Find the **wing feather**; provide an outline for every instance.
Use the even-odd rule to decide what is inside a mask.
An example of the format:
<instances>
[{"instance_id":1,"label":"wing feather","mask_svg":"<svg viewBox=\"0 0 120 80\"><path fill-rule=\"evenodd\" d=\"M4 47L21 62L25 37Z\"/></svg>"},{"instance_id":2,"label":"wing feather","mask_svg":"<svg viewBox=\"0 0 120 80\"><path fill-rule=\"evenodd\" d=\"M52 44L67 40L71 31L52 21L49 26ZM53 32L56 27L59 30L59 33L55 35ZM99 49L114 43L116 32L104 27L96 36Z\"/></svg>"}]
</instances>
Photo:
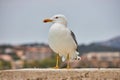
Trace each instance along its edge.
<instances>
[{"instance_id":1,"label":"wing feather","mask_svg":"<svg viewBox=\"0 0 120 80\"><path fill-rule=\"evenodd\" d=\"M74 33L71 31L71 35L77 46L76 51L78 51L78 44Z\"/></svg>"}]
</instances>

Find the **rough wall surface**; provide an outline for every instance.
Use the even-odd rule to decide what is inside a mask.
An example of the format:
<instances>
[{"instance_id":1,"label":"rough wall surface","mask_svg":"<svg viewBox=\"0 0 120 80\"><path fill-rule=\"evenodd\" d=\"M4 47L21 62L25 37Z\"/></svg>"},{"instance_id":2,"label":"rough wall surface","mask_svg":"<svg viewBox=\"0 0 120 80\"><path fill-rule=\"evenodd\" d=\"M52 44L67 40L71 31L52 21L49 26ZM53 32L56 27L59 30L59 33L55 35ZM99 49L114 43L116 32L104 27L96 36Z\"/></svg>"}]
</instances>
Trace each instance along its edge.
<instances>
[{"instance_id":1,"label":"rough wall surface","mask_svg":"<svg viewBox=\"0 0 120 80\"><path fill-rule=\"evenodd\" d=\"M25 69L9 70L1 70L0 73L0 80L120 80L120 68L116 69L97 69L91 68L93 69L89 68L85 69L81 68L83 69Z\"/></svg>"}]
</instances>

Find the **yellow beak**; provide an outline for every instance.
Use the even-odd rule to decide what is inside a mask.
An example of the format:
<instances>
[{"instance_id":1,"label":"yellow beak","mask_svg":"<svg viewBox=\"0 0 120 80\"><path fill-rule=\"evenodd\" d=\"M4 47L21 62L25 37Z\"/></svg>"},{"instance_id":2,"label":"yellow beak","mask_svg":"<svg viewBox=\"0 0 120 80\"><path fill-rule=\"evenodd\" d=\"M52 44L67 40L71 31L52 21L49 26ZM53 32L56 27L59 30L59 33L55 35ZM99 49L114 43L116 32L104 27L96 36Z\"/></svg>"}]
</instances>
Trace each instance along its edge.
<instances>
[{"instance_id":1,"label":"yellow beak","mask_svg":"<svg viewBox=\"0 0 120 80\"><path fill-rule=\"evenodd\" d=\"M51 19L44 19L43 22L45 23L54 21Z\"/></svg>"}]
</instances>

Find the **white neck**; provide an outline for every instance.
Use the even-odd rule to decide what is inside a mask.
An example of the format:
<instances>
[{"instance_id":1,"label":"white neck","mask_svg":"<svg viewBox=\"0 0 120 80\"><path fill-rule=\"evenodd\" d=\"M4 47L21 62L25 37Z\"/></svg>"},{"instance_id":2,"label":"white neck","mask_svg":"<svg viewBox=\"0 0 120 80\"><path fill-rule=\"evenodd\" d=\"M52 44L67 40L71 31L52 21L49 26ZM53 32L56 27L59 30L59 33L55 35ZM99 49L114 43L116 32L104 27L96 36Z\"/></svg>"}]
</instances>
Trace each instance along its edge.
<instances>
[{"instance_id":1,"label":"white neck","mask_svg":"<svg viewBox=\"0 0 120 80\"><path fill-rule=\"evenodd\" d=\"M57 27L61 28L59 27L63 28L67 28L66 24L55 22L57 23L53 23L52 26L52 28L59 28Z\"/></svg>"},{"instance_id":2,"label":"white neck","mask_svg":"<svg viewBox=\"0 0 120 80\"><path fill-rule=\"evenodd\" d=\"M63 25L67 27L67 22L54 22L62 25Z\"/></svg>"}]
</instances>

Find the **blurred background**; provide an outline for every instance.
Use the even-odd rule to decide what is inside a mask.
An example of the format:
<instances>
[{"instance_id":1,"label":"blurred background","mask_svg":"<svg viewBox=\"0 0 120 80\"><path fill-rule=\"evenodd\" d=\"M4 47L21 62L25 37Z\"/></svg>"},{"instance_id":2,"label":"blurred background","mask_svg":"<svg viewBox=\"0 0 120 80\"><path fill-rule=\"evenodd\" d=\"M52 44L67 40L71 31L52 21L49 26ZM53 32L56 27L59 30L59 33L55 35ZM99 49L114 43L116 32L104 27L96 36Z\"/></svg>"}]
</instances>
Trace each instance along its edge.
<instances>
[{"instance_id":1,"label":"blurred background","mask_svg":"<svg viewBox=\"0 0 120 80\"><path fill-rule=\"evenodd\" d=\"M81 61L77 60L72 60L70 64L73 68L120 68L120 4L119 6L120 2L119 0L0 0L0 69L9 69L30 68L45 68L54 67L55 65L55 53L49 48L48 43L48 32L51 24L45 24L42 22L44 18L50 17L56 14L62 14L66 16L68 20L68 27L75 33L77 40L79 44L79 49L80 55L82 59ZM66 67L66 61L60 63L60 67Z\"/></svg>"}]
</instances>

